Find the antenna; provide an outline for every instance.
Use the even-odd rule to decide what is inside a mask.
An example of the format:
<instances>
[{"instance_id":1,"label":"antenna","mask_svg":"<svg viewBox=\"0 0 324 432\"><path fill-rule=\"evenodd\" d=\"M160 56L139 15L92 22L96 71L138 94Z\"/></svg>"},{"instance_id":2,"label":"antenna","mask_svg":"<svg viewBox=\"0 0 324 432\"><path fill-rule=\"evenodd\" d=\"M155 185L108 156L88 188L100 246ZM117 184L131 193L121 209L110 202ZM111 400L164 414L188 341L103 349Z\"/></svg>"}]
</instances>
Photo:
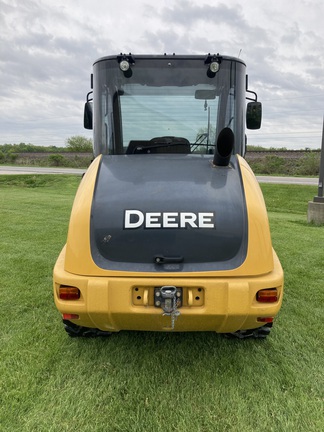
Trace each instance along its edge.
<instances>
[{"instance_id":1,"label":"antenna","mask_svg":"<svg viewBox=\"0 0 324 432\"><path fill-rule=\"evenodd\" d=\"M242 50L241 48L239 51L238 57L239 59L242 51Z\"/></svg>"}]
</instances>

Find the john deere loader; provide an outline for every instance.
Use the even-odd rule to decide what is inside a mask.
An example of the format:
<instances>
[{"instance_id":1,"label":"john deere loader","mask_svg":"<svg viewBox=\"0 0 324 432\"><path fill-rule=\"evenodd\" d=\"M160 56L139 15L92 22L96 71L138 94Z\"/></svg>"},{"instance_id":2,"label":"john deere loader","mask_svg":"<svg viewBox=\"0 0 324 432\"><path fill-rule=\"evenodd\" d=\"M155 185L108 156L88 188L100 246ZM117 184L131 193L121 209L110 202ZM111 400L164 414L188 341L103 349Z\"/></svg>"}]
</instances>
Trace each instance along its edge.
<instances>
[{"instance_id":1,"label":"john deere loader","mask_svg":"<svg viewBox=\"0 0 324 432\"><path fill-rule=\"evenodd\" d=\"M54 301L62 316L65 329L70 336L106 335L123 330L180 332L197 331L211 331L239 337L266 338L282 303L283 291L283 271L272 245L266 208L257 180L244 158L246 143L245 128L259 129L261 121L261 105L256 94L248 89L246 66L241 59L218 55L143 55L122 54L98 59L94 64L91 79L92 91L88 93L84 114L84 127L94 131L94 159L83 177L77 192L71 214L66 244L58 257L54 270Z\"/></svg>"}]
</instances>

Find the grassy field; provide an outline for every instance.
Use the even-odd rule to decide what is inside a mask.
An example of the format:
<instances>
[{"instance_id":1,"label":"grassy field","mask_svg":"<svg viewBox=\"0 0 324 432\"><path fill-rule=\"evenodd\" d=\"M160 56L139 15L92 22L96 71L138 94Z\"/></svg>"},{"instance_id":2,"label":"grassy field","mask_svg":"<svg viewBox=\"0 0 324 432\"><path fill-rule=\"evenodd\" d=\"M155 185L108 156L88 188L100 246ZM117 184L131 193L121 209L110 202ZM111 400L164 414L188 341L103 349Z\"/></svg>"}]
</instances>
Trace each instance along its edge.
<instances>
[{"instance_id":1,"label":"grassy field","mask_svg":"<svg viewBox=\"0 0 324 432\"><path fill-rule=\"evenodd\" d=\"M283 306L270 336L266 341L229 340L212 333L178 334L122 332L107 339L70 339L65 333L52 299L52 269L56 258L65 241L69 215L74 195L80 178L75 176L0 176L0 307L0 432L49 431L124 431L206 431L276 431L324 431L324 355L323 306L324 228L306 224L307 203L316 193L316 187L272 185L262 185L268 207L274 245L285 269L285 294Z\"/></svg>"}]
</instances>

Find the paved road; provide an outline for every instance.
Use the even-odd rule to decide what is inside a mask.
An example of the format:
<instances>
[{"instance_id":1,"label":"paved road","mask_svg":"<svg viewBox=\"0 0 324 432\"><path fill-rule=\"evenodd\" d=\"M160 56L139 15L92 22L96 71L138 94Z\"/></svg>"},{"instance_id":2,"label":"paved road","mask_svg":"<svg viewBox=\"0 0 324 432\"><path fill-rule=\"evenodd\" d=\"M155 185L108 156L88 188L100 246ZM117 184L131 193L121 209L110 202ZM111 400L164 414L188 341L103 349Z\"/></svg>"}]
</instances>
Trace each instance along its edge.
<instances>
[{"instance_id":1,"label":"paved road","mask_svg":"<svg viewBox=\"0 0 324 432\"><path fill-rule=\"evenodd\" d=\"M284 184L289 184L310 185L314 185L318 186L318 182L319 182L318 178L310 178L294 177L290 177L268 176L256 176L257 180L261 183L265 183Z\"/></svg>"},{"instance_id":2,"label":"paved road","mask_svg":"<svg viewBox=\"0 0 324 432\"><path fill-rule=\"evenodd\" d=\"M82 175L85 171L85 169L62 168L34 167L10 166L0 166L0 175L3 174L71 174ZM318 178L285 177L271 176L257 176L259 183L266 183L287 184L314 185L318 186Z\"/></svg>"},{"instance_id":3,"label":"paved road","mask_svg":"<svg viewBox=\"0 0 324 432\"><path fill-rule=\"evenodd\" d=\"M37 174L82 174L87 170L83 169L63 168L34 167L12 166L0 166L0 174Z\"/></svg>"}]
</instances>

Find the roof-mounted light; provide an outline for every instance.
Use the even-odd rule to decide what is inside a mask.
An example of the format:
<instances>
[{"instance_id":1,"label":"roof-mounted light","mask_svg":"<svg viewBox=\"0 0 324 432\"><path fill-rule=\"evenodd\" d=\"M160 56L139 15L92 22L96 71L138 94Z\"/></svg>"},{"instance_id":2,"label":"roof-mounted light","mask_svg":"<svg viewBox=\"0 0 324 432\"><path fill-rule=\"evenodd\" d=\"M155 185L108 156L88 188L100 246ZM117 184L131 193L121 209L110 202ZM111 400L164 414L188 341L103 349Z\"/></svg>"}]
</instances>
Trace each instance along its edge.
<instances>
[{"instance_id":1,"label":"roof-mounted light","mask_svg":"<svg viewBox=\"0 0 324 432\"><path fill-rule=\"evenodd\" d=\"M125 72L129 70L130 66L129 62L126 60L122 60L119 65L119 66L121 70L121 71Z\"/></svg>"},{"instance_id":2,"label":"roof-mounted light","mask_svg":"<svg viewBox=\"0 0 324 432\"><path fill-rule=\"evenodd\" d=\"M211 78L215 77L216 73L218 72L220 68L220 64L222 61L222 57L218 54L211 55L210 52L205 59L205 61L204 63L209 65L209 67L207 71L207 76Z\"/></svg>"},{"instance_id":3,"label":"roof-mounted light","mask_svg":"<svg viewBox=\"0 0 324 432\"><path fill-rule=\"evenodd\" d=\"M215 74L218 72L219 68L219 63L217 62L212 62L209 66L210 71Z\"/></svg>"},{"instance_id":4,"label":"roof-mounted light","mask_svg":"<svg viewBox=\"0 0 324 432\"><path fill-rule=\"evenodd\" d=\"M132 57L131 53L127 55L122 53L118 56L117 57L117 62L118 60L120 70L124 73L124 76L128 78L132 76L132 74L131 65L135 64L135 62L133 56Z\"/></svg>"}]
</instances>

